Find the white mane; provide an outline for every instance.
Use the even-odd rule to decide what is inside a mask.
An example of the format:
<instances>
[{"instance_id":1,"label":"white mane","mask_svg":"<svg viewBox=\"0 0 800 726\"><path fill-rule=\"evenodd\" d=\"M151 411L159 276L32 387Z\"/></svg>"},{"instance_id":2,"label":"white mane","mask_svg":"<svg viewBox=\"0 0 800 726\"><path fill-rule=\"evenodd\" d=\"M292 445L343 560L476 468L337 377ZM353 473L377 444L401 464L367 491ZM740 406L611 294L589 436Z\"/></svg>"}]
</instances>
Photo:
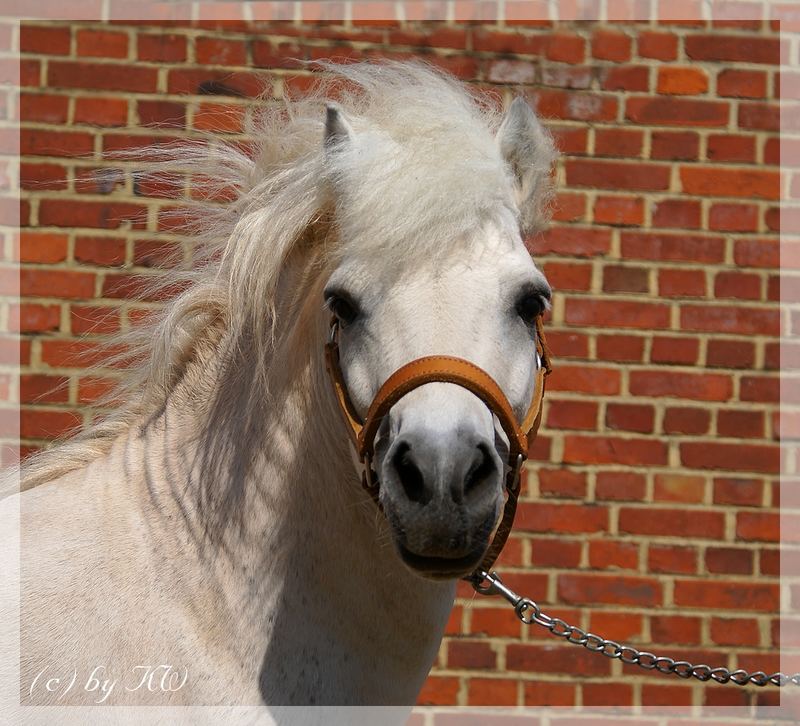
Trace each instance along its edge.
<instances>
[{"instance_id":1,"label":"white mane","mask_svg":"<svg viewBox=\"0 0 800 726\"><path fill-rule=\"evenodd\" d=\"M466 234L505 206L519 216L510 180L514 172L503 161L493 137L500 121L500 109L478 102L463 85L426 65L385 62L324 67L337 76L304 99L264 111L252 132L256 147L249 155L232 145L187 143L160 151L160 170L182 169L214 181L208 195L234 190L230 203L201 205L191 223L201 253L191 270L171 270L159 278L159 287L181 286L182 291L168 303L161 318L151 326L125 335L134 360L113 399L124 402L119 412L66 443L35 457L22 470L24 489L80 467L108 451L113 441L136 421L143 422L162 409L201 348L217 347L225 354L218 381L226 390L219 407L217 424L239 418L243 436L254 419L253 409L241 410L241 404L267 399L271 357L288 327L301 329L302 310L323 304L316 288L297 289L293 310L276 310L276 298L292 261L300 260L303 274L290 284L307 283L344 253L362 256L378 253L385 267L408 265L421 257L458 255ZM323 146L326 99L334 98L355 130L358 143L328 164ZM524 218L544 221L549 185L544 183L533 214L525 209ZM554 157L552 148L537 161L537 173L546 180ZM335 201L330 190L341 187Z\"/></svg>"}]
</instances>

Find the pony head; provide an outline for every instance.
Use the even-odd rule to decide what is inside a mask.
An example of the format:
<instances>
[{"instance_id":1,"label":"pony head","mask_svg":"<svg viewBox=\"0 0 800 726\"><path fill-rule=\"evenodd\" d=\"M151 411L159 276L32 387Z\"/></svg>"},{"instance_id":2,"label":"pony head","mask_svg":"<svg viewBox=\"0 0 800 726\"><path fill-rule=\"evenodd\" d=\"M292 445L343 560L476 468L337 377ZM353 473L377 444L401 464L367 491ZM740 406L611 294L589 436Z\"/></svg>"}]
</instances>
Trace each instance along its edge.
<instances>
[{"instance_id":1,"label":"pony head","mask_svg":"<svg viewBox=\"0 0 800 726\"><path fill-rule=\"evenodd\" d=\"M329 103L324 132L324 174L332 196L336 254L323 292L326 305L338 320L342 370L351 401L363 417L383 382L397 369L415 359L438 354L462 358L482 368L498 383L521 421L530 406L537 366L535 321L550 302L550 287L528 253L522 239L543 222L554 150L550 139L525 101L517 98L502 117L476 103L459 84L421 66L355 71L360 86L384 103L378 108L352 106L351 112ZM381 480L379 498L398 554L415 572L434 578L451 578L470 572L482 559L502 513L509 442L489 407L473 393L452 383L430 382L403 396L382 420L374 442L374 468Z\"/></svg>"}]
</instances>

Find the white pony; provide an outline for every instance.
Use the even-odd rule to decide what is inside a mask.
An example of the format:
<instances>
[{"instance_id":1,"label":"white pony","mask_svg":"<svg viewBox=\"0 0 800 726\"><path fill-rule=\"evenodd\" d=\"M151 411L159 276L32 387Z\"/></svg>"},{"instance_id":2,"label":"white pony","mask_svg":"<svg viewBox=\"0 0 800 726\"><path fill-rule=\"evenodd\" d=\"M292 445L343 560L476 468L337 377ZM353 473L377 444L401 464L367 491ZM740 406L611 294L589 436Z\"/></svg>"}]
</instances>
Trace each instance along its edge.
<instances>
[{"instance_id":1,"label":"white pony","mask_svg":"<svg viewBox=\"0 0 800 726\"><path fill-rule=\"evenodd\" d=\"M156 327L148 331L148 360L130 373L123 411L102 425L36 459L22 471L22 493L2 502L8 518L19 505L21 521L21 699L29 704L413 704L434 660L453 601L455 581L480 562L502 509L506 440L490 410L472 392L451 383L426 383L401 399L382 422L375 443L382 513L362 488L322 355L332 312L339 319L342 366L350 396L362 416L386 377L413 358L442 354L471 360L495 378L520 419L530 403L536 365L533 321L549 300L550 291L521 239L544 221L554 147L527 104L517 99L503 117L454 80L421 64L371 63L338 67L337 105L326 105L326 90L264 116L253 157L232 148L185 148L172 153L180 165L236 190L235 200L200 217L197 229L206 241L205 264L196 266ZM69 676L76 670L79 685L65 693L44 687L49 678ZM174 671L164 680L158 670L145 687L133 687L150 669L168 664ZM83 686L96 668L111 683L105 691Z\"/></svg>"}]
</instances>

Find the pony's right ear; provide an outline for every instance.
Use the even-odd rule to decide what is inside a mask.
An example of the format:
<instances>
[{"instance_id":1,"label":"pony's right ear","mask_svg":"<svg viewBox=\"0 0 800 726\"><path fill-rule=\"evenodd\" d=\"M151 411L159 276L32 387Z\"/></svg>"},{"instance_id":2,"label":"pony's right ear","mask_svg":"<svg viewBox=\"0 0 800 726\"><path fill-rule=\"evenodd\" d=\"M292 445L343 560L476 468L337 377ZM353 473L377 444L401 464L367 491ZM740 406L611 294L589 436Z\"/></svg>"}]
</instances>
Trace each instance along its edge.
<instances>
[{"instance_id":1,"label":"pony's right ear","mask_svg":"<svg viewBox=\"0 0 800 726\"><path fill-rule=\"evenodd\" d=\"M354 132L350 124L345 117L338 105L329 102L326 107L326 115L324 145L327 151L350 142L354 139Z\"/></svg>"},{"instance_id":2,"label":"pony's right ear","mask_svg":"<svg viewBox=\"0 0 800 726\"><path fill-rule=\"evenodd\" d=\"M556 154L552 139L540 122L532 109L522 97L517 97L510 106L497 133L496 139L499 149L511 172L514 180L522 230L526 234L542 227L546 216L546 206L552 191L549 177Z\"/></svg>"}]
</instances>

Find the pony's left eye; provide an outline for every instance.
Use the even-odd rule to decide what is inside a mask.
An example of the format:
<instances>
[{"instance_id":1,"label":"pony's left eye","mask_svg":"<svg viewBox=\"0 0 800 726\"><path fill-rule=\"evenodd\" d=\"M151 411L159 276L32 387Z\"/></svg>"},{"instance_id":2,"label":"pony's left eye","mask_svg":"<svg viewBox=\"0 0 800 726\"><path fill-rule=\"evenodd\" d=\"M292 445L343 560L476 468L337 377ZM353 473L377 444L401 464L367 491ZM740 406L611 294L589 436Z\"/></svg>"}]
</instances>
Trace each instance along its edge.
<instances>
[{"instance_id":1,"label":"pony's left eye","mask_svg":"<svg viewBox=\"0 0 800 726\"><path fill-rule=\"evenodd\" d=\"M333 295L327 299L327 306L336 317L342 327L350 324L358 317L358 309L355 303L344 297Z\"/></svg>"},{"instance_id":2,"label":"pony's left eye","mask_svg":"<svg viewBox=\"0 0 800 726\"><path fill-rule=\"evenodd\" d=\"M532 293L527 293L517 302L516 310L518 314L526 324L532 325L537 317L542 315L545 310L545 302L541 295Z\"/></svg>"}]
</instances>

